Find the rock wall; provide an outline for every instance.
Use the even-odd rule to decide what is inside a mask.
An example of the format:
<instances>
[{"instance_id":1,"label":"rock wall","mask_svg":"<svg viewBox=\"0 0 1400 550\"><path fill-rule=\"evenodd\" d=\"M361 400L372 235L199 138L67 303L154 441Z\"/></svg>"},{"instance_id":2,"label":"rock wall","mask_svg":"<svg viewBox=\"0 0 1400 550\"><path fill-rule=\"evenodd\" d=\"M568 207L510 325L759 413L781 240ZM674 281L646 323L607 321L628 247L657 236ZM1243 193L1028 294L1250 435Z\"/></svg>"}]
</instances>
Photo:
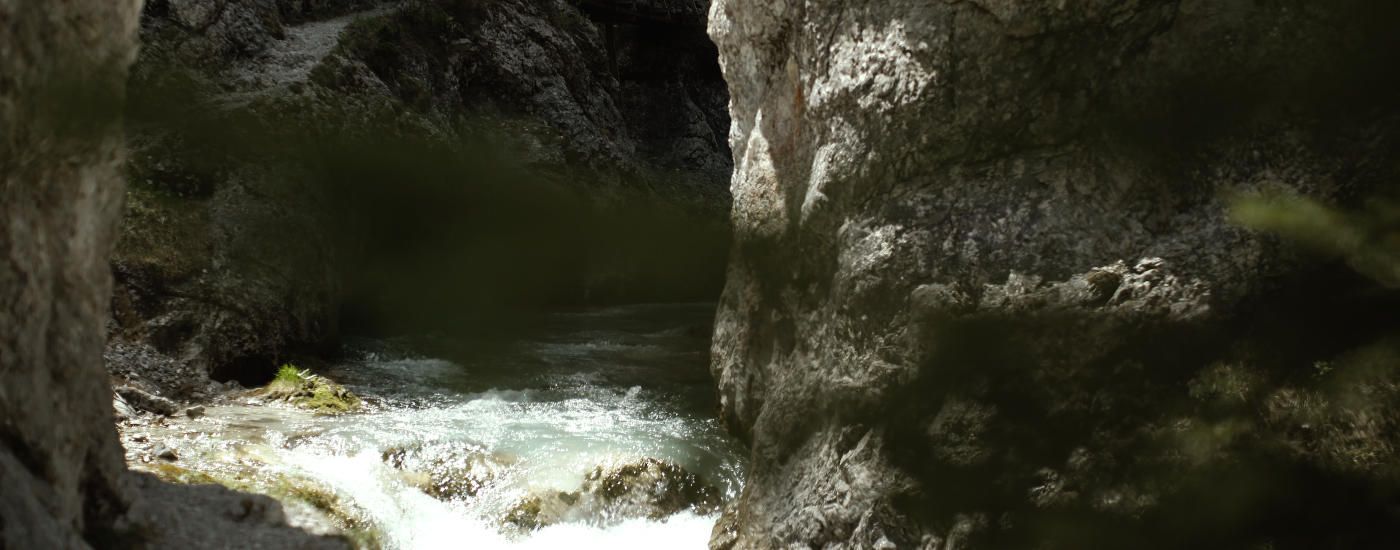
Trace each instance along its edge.
<instances>
[{"instance_id":1,"label":"rock wall","mask_svg":"<svg viewBox=\"0 0 1400 550\"><path fill-rule=\"evenodd\" d=\"M280 505L268 498L237 494L222 488L171 486L126 470L114 423L111 388L101 362L112 279L108 261L114 245L125 182L121 168L126 159L122 113L127 67L135 58L139 1L97 0L51 4L3 2L0 7L0 123L5 133L0 144L0 313L0 529L0 548L225 548L234 540L263 548L346 548L340 540L315 538L287 527Z\"/></svg>"},{"instance_id":2,"label":"rock wall","mask_svg":"<svg viewBox=\"0 0 1400 550\"><path fill-rule=\"evenodd\" d=\"M97 0L50 5L28 2L0 2L0 125L5 131L0 148L0 286L0 487L0 545L9 548L69 548L99 539L126 505L119 478L124 469L112 417L110 390L100 364L106 303L111 283L106 261L114 240L114 227L121 203L123 144L120 116L123 76L134 55L138 2ZM91 112L74 112L79 101L93 106Z\"/></svg>"},{"instance_id":3,"label":"rock wall","mask_svg":"<svg viewBox=\"0 0 1400 550\"><path fill-rule=\"evenodd\" d=\"M712 350L726 424L753 447L749 483L714 532L713 547L991 548L1176 547L1377 547L1382 541L1368 521L1394 521L1397 420L1394 355L1375 347L1394 294L1357 295L1367 284L1269 237L1238 228L1226 216L1231 196L1254 192L1295 193L1345 205L1389 188L1397 178L1397 148L1393 36L1376 23L1394 13L1374 4L1179 0L1076 3L886 0L861 3L719 0L710 9L710 27L731 92L735 241ZM1318 374L1313 365L1334 365L1350 375Z\"/></svg>"},{"instance_id":4,"label":"rock wall","mask_svg":"<svg viewBox=\"0 0 1400 550\"><path fill-rule=\"evenodd\" d=\"M587 12L568 2L370 1L157 0L149 4L142 19L143 53L133 72L133 181L121 242L112 265L117 281L109 365L118 379L175 397L197 397L218 391L207 379L265 382L280 361L335 349L345 301L381 300L384 288L366 288L355 277L402 280L396 287L417 287L424 308L457 304L443 294L562 270L549 266L473 279L448 263L475 253L470 242L489 231L509 247L510 234L532 232L525 214L513 221L456 206L500 199L467 189L473 181L415 190L403 186L419 181L490 179L491 166L447 167L481 155L482 142L508 153L530 176L596 199L640 188L722 219L730 158L725 137L725 89L702 25L703 9L662 2L666 15L691 22L679 32L674 19L638 20L610 10ZM478 265L506 266L513 261L477 258ZM542 205L534 215L546 221L555 211ZM398 295L388 299L410 304L415 298Z\"/></svg>"}]
</instances>

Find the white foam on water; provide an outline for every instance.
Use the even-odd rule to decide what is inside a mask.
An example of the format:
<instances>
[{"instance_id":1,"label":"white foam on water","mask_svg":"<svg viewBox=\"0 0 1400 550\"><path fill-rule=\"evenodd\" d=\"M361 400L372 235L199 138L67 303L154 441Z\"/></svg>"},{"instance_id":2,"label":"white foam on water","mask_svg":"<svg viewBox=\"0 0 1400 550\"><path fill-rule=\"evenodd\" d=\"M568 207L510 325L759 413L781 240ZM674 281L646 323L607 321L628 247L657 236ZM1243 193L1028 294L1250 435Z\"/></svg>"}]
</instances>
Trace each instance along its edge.
<instances>
[{"instance_id":1,"label":"white foam on water","mask_svg":"<svg viewBox=\"0 0 1400 550\"><path fill-rule=\"evenodd\" d=\"M279 478L308 479L328 489L371 524L387 547L405 550L466 548L479 549L706 549L716 517L682 513L662 520L632 519L601 525L563 522L522 534L502 526L503 519L522 498L548 491L576 491L593 469L651 458L673 462L703 476L730 499L738 495L742 464L738 448L709 413L687 409L675 395L686 390L664 376L647 377L646 386L616 381L615 375L645 369L662 376L676 364L649 357L640 363L623 364L614 359L616 344L611 338L571 348L590 359L552 371L518 369L509 365L488 373L497 388L472 386L484 373L447 361L429 358L393 359L370 358L342 367L343 380L358 392L376 398L365 413L322 417L288 407L234 404L207 407L206 417L124 428L123 438L128 445L166 444L180 452L179 466L226 477L252 473L252 488L274 493ZM411 450L461 460L463 449L501 459L493 480L467 499L443 501L425 494L410 476L384 460L392 449ZM613 331L565 333L560 339L584 339ZM531 358L559 351L525 347ZM606 316L580 318L591 324Z\"/></svg>"},{"instance_id":2,"label":"white foam on water","mask_svg":"<svg viewBox=\"0 0 1400 550\"><path fill-rule=\"evenodd\" d=\"M575 524L556 525L539 530L526 539L514 544L514 548L541 549L578 548L585 549L648 550L663 549L667 550L706 549L716 518L685 513L673 516L661 522L638 519L630 520L609 528L598 528Z\"/></svg>"},{"instance_id":3,"label":"white foam on water","mask_svg":"<svg viewBox=\"0 0 1400 550\"><path fill-rule=\"evenodd\" d=\"M407 485L398 472L385 466L378 452L363 452L350 456L339 456L310 451L292 451L281 455L282 466L295 473L322 482L363 512L378 528L389 547L405 550L461 548L486 549L658 549L677 550L705 548L717 517L683 513L662 520L630 519L614 525L558 524L513 537L500 533L490 514L475 506L439 501Z\"/></svg>"}]
</instances>

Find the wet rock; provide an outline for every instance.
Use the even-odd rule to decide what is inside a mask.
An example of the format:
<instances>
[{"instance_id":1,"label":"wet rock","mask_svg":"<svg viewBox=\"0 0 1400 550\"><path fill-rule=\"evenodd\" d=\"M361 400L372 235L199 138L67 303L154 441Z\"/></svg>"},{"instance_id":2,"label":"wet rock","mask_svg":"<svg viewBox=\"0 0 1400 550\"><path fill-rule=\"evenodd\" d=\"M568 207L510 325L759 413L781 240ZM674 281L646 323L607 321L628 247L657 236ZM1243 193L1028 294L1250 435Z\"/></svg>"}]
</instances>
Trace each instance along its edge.
<instances>
[{"instance_id":1,"label":"wet rock","mask_svg":"<svg viewBox=\"0 0 1400 550\"><path fill-rule=\"evenodd\" d=\"M190 485L211 484L228 485L205 473L194 470L169 462L154 462L141 465L140 469L154 475L161 480L169 483Z\"/></svg>"},{"instance_id":2,"label":"wet rock","mask_svg":"<svg viewBox=\"0 0 1400 550\"><path fill-rule=\"evenodd\" d=\"M598 501L609 513L627 517L663 518L687 510L703 515L713 513L721 504L719 490L698 476L675 464L650 458L614 467L599 467L585 477L581 492Z\"/></svg>"},{"instance_id":3,"label":"wet rock","mask_svg":"<svg viewBox=\"0 0 1400 550\"><path fill-rule=\"evenodd\" d=\"M179 456L176 450L163 444L156 444L152 450L152 456L162 460L174 462L178 460Z\"/></svg>"},{"instance_id":4,"label":"wet rock","mask_svg":"<svg viewBox=\"0 0 1400 550\"><path fill-rule=\"evenodd\" d=\"M480 446L461 443L449 443L390 448L381 455L385 463L401 471L406 480L430 496L445 501L463 501L475 496L484 488L495 482L515 460L511 457L491 452Z\"/></svg>"},{"instance_id":5,"label":"wet rock","mask_svg":"<svg viewBox=\"0 0 1400 550\"><path fill-rule=\"evenodd\" d=\"M382 535L374 526L363 509L342 497L333 489L313 479L294 476L279 478L272 486L261 491L277 498L286 506L290 524L321 534L341 534L352 540L357 548L380 548Z\"/></svg>"},{"instance_id":6,"label":"wet rock","mask_svg":"<svg viewBox=\"0 0 1400 550\"><path fill-rule=\"evenodd\" d=\"M550 491L527 496L513 506L503 520L503 524L519 529L528 530L564 522L582 522L594 525L609 525L630 519L646 519L659 520L687 510L702 515L718 512L721 502L719 490L698 476L675 464L648 458L636 462L614 466L601 466L587 474L579 490L572 492Z\"/></svg>"},{"instance_id":7,"label":"wet rock","mask_svg":"<svg viewBox=\"0 0 1400 550\"><path fill-rule=\"evenodd\" d=\"M467 458L466 463L446 464L431 469L425 484L420 482L419 487L427 494L441 500L464 500L475 496L483 488L495 481L502 466L484 454Z\"/></svg>"},{"instance_id":8,"label":"wet rock","mask_svg":"<svg viewBox=\"0 0 1400 550\"><path fill-rule=\"evenodd\" d=\"M116 389L116 393L127 403L140 410L166 416L172 416L178 411L179 407L174 401L130 386L124 386Z\"/></svg>"},{"instance_id":9,"label":"wet rock","mask_svg":"<svg viewBox=\"0 0 1400 550\"><path fill-rule=\"evenodd\" d=\"M528 531L555 524L571 519L579 518L583 516L577 508L580 498L579 493L559 492L549 492L542 495L531 495L520 500L509 510L502 521L503 525L522 531Z\"/></svg>"}]
</instances>

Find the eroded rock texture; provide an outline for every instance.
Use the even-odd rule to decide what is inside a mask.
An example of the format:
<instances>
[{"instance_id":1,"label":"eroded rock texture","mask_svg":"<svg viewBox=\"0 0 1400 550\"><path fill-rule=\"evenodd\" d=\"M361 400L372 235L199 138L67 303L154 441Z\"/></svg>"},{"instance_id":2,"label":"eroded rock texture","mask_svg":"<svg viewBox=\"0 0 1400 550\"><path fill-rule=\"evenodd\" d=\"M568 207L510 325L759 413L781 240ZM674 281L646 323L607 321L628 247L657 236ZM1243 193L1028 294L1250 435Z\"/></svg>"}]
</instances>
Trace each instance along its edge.
<instances>
[{"instance_id":1,"label":"eroded rock texture","mask_svg":"<svg viewBox=\"0 0 1400 550\"><path fill-rule=\"evenodd\" d=\"M1394 11L1368 2L1139 1L1131 2L900 1L832 2L718 0L709 23L731 91L735 244L717 325L712 358L727 424L752 445L753 462L744 495L715 530L715 547L990 548L1379 546L1373 523L1395 522L1396 376L1374 327L1390 323L1379 300L1348 293L1362 283L1311 262L1275 240L1234 227L1225 216L1230 195L1243 191L1288 191L1346 204L1397 182L1394 39L1380 24ZM1325 363L1352 373L1340 378L1321 372ZM1301 319L1329 319L1325 329Z\"/></svg>"},{"instance_id":2,"label":"eroded rock texture","mask_svg":"<svg viewBox=\"0 0 1400 550\"><path fill-rule=\"evenodd\" d=\"M124 469L112 417L111 394L100 360L107 297L111 286L106 260L115 238L114 228L121 201L122 134L119 119L124 73L134 54L138 1L91 0L61 3L0 2L0 148L0 340L0 522L0 546L8 548L72 548L101 538L127 503L119 482Z\"/></svg>"}]
</instances>

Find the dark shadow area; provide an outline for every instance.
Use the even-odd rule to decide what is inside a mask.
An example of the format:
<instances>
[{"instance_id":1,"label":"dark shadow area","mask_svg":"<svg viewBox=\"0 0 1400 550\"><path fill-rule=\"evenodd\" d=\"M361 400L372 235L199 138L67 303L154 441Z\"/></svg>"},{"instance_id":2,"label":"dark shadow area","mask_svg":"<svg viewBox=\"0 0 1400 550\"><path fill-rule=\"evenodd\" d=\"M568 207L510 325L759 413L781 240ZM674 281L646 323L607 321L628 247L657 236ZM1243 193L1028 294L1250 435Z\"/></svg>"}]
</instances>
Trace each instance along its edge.
<instances>
[{"instance_id":1,"label":"dark shadow area","mask_svg":"<svg viewBox=\"0 0 1400 550\"><path fill-rule=\"evenodd\" d=\"M230 362L215 366L209 375L210 379L219 382L236 382L244 387L254 388L264 386L273 380L277 372L276 363L269 357L240 357Z\"/></svg>"},{"instance_id":2,"label":"dark shadow area","mask_svg":"<svg viewBox=\"0 0 1400 550\"><path fill-rule=\"evenodd\" d=\"M1243 305L1235 320L1204 325L1072 311L1020 314L933 312L919 322L925 353L920 377L896 398L903 408L858 422L884 426L894 441L892 461L918 481L919 488L898 498L900 506L932 530L957 532L946 518L961 517L982 526L975 543L990 548L1030 548L1054 541L1049 548L1285 548L1387 548L1391 532L1381 526L1400 524L1400 478L1387 444L1396 427L1388 412L1400 405L1396 381L1400 344L1394 312L1400 307L1400 294L1338 262L1319 262L1317 267L1285 281L1266 299ZM1078 364L1073 335L1103 330L1120 335L1112 350L1088 352L1092 360Z\"/></svg>"},{"instance_id":3,"label":"dark shadow area","mask_svg":"<svg viewBox=\"0 0 1400 550\"><path fill-rule=\"evenodd\" d=\"M516 312L557 306L679 301L712 301L718 294L728 242L725 222L644 190L666 182L636 182L633 187L618 189L590 183L586 174L543 176L510 163L506 154L483 150L435 150L430 146L377 143L315 150L323 185L335 188L337 248L348 251L339 263L344 283L347 331L373 334L445 331L461 336L486 336L511 326Z\"/></svg>"},{"instance_id":4,"label":"dark shadow area","mask_svg":"<svg viewBox=\"0 0 1400 550\"><path fill-rule=\"evenodd\" d=\"M402 3L363 2L332 12L263 13L257 6L233 6L207 30L193 28L163 1L148 5L143 31L149 45L133 72L127 119L133 150L125 227L114 265L118 299L113 301L120 337L155 344L169 356L198 357L223 380L260 379L287 358L333 354L342 338L430 334L489 346L509 339L536 312L549 308L659 302L713 302L722 287L729 243L726 90L710 43L696 13L671 14L692 23L652 31L632 20L528 3L434 0ZM262 28L220 30L236 17L260 17ZM252 375L245 362L267 357L267 367Z\"/></svg>"}]
</instances>

